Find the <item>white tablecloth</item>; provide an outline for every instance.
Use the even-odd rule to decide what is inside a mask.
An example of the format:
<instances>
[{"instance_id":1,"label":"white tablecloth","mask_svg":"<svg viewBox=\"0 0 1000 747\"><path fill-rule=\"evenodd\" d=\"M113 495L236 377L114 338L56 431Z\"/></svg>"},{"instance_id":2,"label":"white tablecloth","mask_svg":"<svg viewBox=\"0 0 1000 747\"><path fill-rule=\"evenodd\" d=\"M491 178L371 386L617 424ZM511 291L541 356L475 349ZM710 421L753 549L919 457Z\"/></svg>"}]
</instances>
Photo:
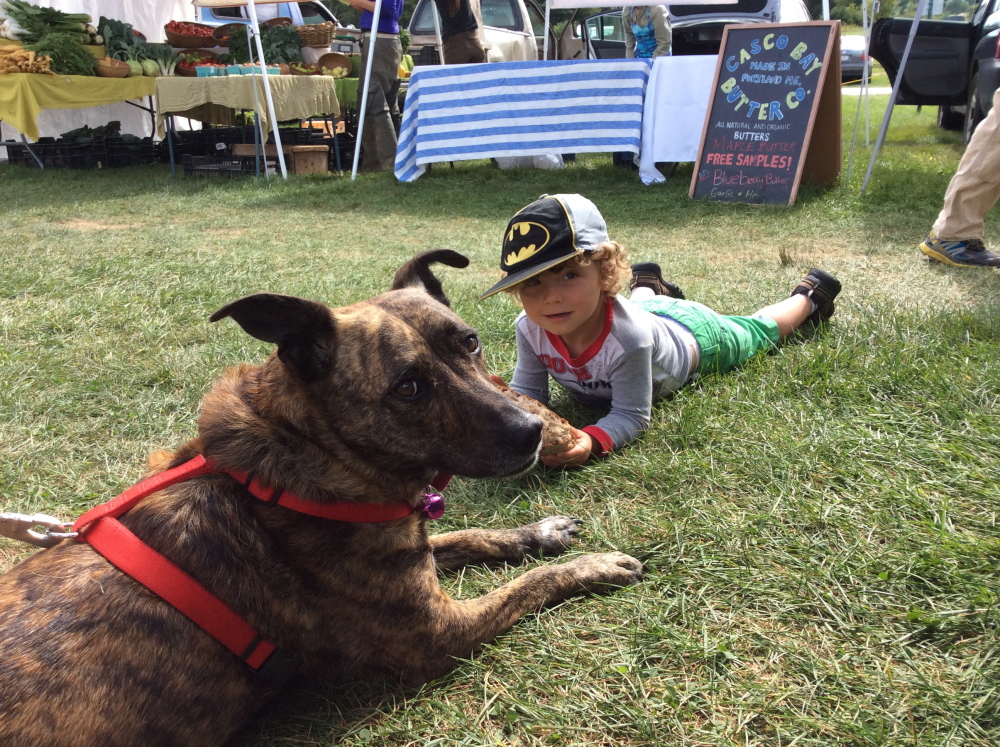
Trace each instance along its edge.
<instances>
[{"instance_id":1,"label":"white tablecloth","mask_svg":"<svg viewBox=\"0 0 1000 747\"><path fill-rule=\"evenodd\" d=\"M640 157L640 177L645 184L662 182L666 179L655 167L656 162L691 162L696 161L706 114L711 97L717 56L677 56L657 58L654 62L645 96L642 131L642 147Z\"/></svg>"},{"instance_id":2,"label":"white tablecloth","mask_svg":"<svg viewBox=\"0 0 1000 747\"><path fill-rule=\"evenodd\" d=\"M592 152L640 152L644 95L651 65L649 60L622 59L495 63L417 67L413 72L408 87L395 164L395 175L403 183L419 178L428 163L497 157Z\"/></svg>"}]
</instances>

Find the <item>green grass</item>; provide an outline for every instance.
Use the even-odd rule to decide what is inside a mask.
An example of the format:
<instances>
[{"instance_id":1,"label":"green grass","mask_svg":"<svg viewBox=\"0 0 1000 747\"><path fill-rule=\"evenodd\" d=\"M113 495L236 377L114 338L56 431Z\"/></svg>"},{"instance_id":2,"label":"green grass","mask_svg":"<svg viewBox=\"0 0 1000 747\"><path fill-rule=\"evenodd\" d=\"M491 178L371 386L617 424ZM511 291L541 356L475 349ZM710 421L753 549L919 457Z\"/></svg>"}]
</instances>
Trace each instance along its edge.
<instances>
[{"instance_id":1,"label":"green grass","mask_svg":"<svg viewBox=\"0 0 1000 747\"><path fill-rule=\"evenodd\" d=\"M261 359L269 350L228 322L210 325L207 316L232 298L260 290L298 294L341 306L386 290L397 267L418 250L447 245L471 256L470 269L440 271L456 310L481 330L490 369L508 376L514 364L513 308L505 297L475 301L496 276L498 241L508 217L543 192L581 191L596 202L635 260L658 260L691 297L725 312L744 313L783 297L810 266L823 266L841 278L845 287L830 329L727 376L707 378L655 407L653 427L641 440L610 458L573 472L539 471L513 481L455 481L439 531L469 526L514 526L554 513L572 513L587 522L578 552L622 549L647 563L645 582L607 597L579 598L527 618L450 675L415 691L375 682L287 696L239 737L240 747L319 745L992 745L1000 742L997 582L1000 565L1000 364L1000 274L927 265L915 249L933 222L962 151L959 137L934 128L934 110L899 107L866 195L857 196L870 152L859 147L850 184L827 190L806 185L792 209L689 201L690 163L664 185L647 187L603 156L584 157L564 171L495 171L483 162L440 166L410 186L383 175L358 178L301 178L270 184L170 179L168 168L42 173L0 168L0 510L45 511L69 518L121 491L140 475L148 452L177 445L193 434L199 398L224 366ZM535 564L470 570L443 580L451 594L479 595ZM845 169L857 100L844 98ZM0 564L7 567L27 552L0 540ZM592 416L562 399L556 400L579 424ZM886 97L873 99L873 139Z\"/></svg>"}]
</instances>

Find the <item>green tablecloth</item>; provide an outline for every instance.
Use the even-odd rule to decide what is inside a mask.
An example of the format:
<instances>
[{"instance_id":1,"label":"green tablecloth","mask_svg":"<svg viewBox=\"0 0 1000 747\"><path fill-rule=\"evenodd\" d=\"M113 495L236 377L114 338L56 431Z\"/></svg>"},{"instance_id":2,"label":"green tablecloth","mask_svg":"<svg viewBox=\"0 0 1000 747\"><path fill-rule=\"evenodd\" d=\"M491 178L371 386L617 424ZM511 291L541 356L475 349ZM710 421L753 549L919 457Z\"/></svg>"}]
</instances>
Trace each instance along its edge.
<instances>
[{"instance_id":1,"label":"green tablecloth","mask_svg":"<svg viewBox=\"0 0 1000 747\"><path fill-rule=\"evenodd\" d=\"M343 78L335 81L336 85L336 92L338 99L342 106L356 106L358 102L357 90L359 81L358 78Z\"/></svg>"}]
</instances>

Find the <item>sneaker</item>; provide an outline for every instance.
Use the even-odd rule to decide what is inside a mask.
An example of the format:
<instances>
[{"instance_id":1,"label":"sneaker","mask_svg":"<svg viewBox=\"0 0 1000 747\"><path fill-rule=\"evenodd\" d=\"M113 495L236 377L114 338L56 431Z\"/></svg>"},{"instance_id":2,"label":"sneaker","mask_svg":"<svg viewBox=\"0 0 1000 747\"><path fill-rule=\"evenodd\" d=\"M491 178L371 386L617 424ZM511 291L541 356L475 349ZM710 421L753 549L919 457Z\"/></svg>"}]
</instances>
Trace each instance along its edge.
<instances>
[{"instance_id":1,"label":"sneaker","mask_svg":"<svg viewBox=\"0 0 1000 747\"><path fill-rule=\"evenodd\" d=\"M835 311L834 300L841 290L841 283L832 275L818 268L812 268L793 290L791 295L804 295L816 304L816 309L806 318L805 323L814 325L830 319Z\"/></svg>"},{"instance_id":2,"label":"sneaker","mask_svg":"<svg viewBox=\"0 0 1000 747\"><path fill-rule=\"evenodd\" d=\"M678 299L684 299L685 295L678 285L663 280L660 267L655 263L638 263L631 266L632 276L630 283L630 290L640 287L651 288L656 295L663 295Z\"/></svg>"},{"instance_id":3,"label":"sneaker","mask_svg":"<svg viewBox=\"0 0 1000 747\"><path fill-rule=\"evenodd\" d=\"M932 231L924 241L919 246L920 251L930 259L936 261L955 266L1000 267L1000 256L985 249L982 239L952 240L937 239Z\"/></svg>"}]
</instances>

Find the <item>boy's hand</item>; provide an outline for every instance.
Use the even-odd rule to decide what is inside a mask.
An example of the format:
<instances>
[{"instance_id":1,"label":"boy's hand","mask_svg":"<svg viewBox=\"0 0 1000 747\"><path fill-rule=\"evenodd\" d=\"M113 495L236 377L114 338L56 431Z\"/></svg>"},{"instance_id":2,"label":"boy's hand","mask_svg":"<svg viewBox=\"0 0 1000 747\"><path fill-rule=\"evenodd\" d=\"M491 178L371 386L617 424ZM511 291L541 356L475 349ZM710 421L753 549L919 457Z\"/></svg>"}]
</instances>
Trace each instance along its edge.
<instances>
[{"instance_id":1,"label":"boy's hand","mask_svg":"<svg viewBox=\"0 0 1000 747\"><path fill-rule=\"evenodd\" d=\"M555 454L542 456L540 461L547 466L552 467L572 468L582 465L591 457L594 452L593 442L590 435L573 427L572 432L575 439L574 445L562 452Z\"/></svg>"}]
</instances>

